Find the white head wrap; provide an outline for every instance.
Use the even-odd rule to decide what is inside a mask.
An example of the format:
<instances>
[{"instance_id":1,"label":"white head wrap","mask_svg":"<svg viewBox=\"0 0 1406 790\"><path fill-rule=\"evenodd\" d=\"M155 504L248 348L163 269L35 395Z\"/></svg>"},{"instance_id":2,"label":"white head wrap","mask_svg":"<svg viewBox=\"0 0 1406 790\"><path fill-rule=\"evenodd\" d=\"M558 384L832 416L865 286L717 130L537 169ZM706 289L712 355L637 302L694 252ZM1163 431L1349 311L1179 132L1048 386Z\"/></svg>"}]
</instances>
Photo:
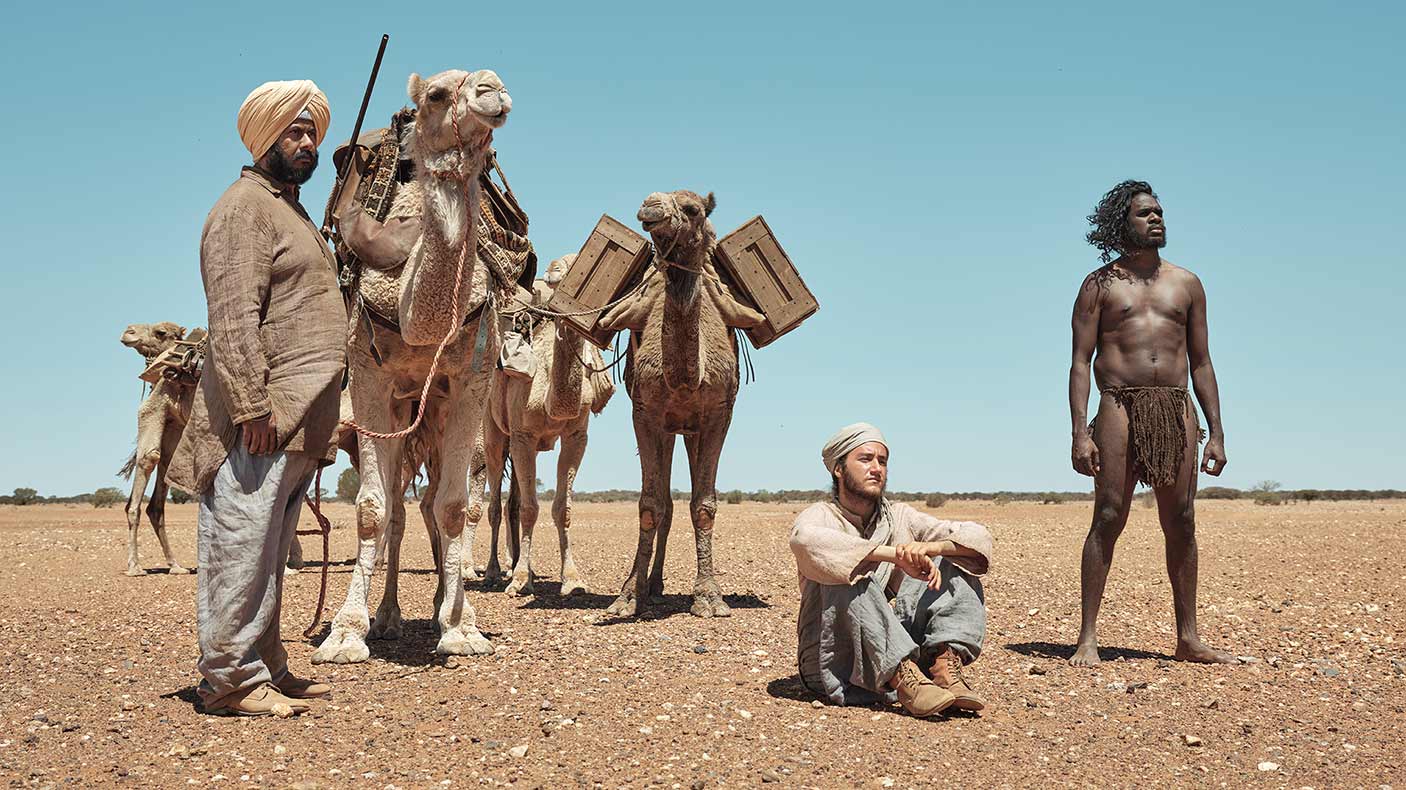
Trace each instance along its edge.
<instances>
[{"instance_id":1,"label":"white head wrap","mask_svg":"<svg viewBox=\"0 0 1406 790\"><path fill-rule=\"evenodd\" d=\"M857 422L841 429L826 442L822 450L822 458L827 471L832 471L850 451L868 442L878 442L888 448L888 443L879 429L869 423Z\"/></svg>"},{"instance_id":2,"label":"white head wrap","mask_svg":"<svg viewBox=\"0 0 1406 790\"><path fill-rule=\"evenodd\" d=\"M305 117L312 121L315 128L315 143L320 145L330 125L330 111L327 98L311 80L268 81L253 90L240 107L237 118L237 128L240 138L256 161L263 157L287 128L298 118Z\"/></svg>"}]
</instances>

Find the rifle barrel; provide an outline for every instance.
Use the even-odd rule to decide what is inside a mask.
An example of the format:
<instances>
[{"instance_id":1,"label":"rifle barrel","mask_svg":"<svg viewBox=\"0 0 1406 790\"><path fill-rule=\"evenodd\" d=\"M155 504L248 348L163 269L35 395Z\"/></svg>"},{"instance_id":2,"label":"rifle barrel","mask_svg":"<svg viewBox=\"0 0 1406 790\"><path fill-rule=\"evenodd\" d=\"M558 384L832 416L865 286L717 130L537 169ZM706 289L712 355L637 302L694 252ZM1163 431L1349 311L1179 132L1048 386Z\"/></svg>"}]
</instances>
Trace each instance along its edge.
<instances>
[{"instance_id":1,"label":"rifle barrel","mask_svg":"<svg viewBox=\"0 0 1406 790\"><path fill-rule=\"evenodd\" d=\"M389 35L383 33L350 139L350 145L354 147L357 143L386 48L388 43ZM355 157L349 153L336 176L333 193L329 201L322 229L324 234L330 237L332 213L340 197L348 171Z\"/></svg>"}]
</instances>

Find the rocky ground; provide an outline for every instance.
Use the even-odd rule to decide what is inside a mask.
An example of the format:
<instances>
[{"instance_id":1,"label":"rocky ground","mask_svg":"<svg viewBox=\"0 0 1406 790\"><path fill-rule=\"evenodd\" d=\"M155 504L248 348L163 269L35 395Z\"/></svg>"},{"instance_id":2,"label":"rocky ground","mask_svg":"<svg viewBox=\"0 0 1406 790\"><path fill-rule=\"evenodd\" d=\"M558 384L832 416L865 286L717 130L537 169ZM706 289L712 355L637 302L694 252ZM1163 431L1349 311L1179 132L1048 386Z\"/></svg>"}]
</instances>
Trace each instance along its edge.
<instances>
[{"instance_id":1,"label":"rocky ground","mask_svg":"<svg viewBox=\"0 0 1406 790\"><path fill-rule=\"evenodd\" d=\"M335 699L294 720L204 717L195 705L194 577L158 573L160 551L146 526L140 535L147 577L124 577L126 529L121 510L75 506L0 506L0 774L13 787L460 787L477 785L683 787L779 785L834 787L985 786L1406 787L1402 727L1406 722L1406 503L1317 503L1265 508L1233 501L1200 504L1201 622L1206 641L1243 657L1240 666L1190 666L1171 661L1172 617L1155 512L1136 506L1110 578L1102 631L1103 665L1079 671L1066 664L1078 625L1078 556L1090 506L951 502L939 515L986 522L997 536L997 561L986 583L991 628L985 654L969 675L991 704L983 716L917 721L892 708L831 709L813 701L796 679L793 628L798 595L785 534L800 505L722 505L718 519L717 556L733 618L703 621L687 614L694 564L690 528L677 525L668 559L667 602L641 620L611 621L602 614L631 560L636 534L633 504L581 505L576 512L576 555L595 593L566 599L557 596L554 529L539 530L537 597L516 599L472 584L468 597L499 653L489 658L436 660L430 606L434 582L419 513L411 509L402 592L406 631L399 643L375 642L369 663L314 672L336 685ZM283 629L294 670L306 674L315 642L299 638L315 606L318 578L312 569L288 580ZM332 504L334 565L329 588L333 611L345 595L355 535L350 507ZM194 506L170 507L173 541L181 561L194 565ZM475 557L486 557L487 530L480 528Z\"/></svg>"}]
</instances>

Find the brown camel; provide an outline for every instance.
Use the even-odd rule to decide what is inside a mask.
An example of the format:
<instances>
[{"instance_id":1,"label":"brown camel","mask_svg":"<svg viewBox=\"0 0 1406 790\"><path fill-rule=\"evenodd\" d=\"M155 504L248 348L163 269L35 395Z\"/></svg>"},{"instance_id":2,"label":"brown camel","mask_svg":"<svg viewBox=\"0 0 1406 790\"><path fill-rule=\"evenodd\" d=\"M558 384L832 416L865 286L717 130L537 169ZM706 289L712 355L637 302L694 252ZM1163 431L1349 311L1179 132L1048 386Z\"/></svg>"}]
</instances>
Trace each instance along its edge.
<instances>
[{"instance_id":1,"label":"brown camel","mask_svg":"<svg viewBox=\"0 0 1406 790\"><path fill-rule=\"evenodd\" d=\"M641 613L647 597L662 596L664 560L672 513L670 482L675 435L682 433L689 461L692 487L690 512L695 532L697 567L692 614L705 617L730 615L714 575L712 536L716 511L716 473L739 385L737 338L730 328L754 328L766 318L735 300L710 263L718 239L708 216L717 204L713 196L682 190L648 195L637 216L656 247L656 269L640 295L609 310L600 321L605 328L631 330L624 381L633 403L633 418L642 472L639 540L632 570L608 613L616 617ZM654 552L653 570L647 567Z\"/></svg>"},{"instance_id":2,"label":"brown camel","mask_svg":"<svg viewBox=\"0 0 1406 790\"><path fill-rule=\"evenodd\" d=\"M147 574L139 563L137 534L146 487L153 470L157 472L152 494L147 506L147 517L160 543L171 575L190 573L174 558L165 530L164 511L168 490L165 480L166 466L189 418L195 387L194 383L185 380L161 378L139 405L136 449L118 474L133 481L126 508L129 531L127 576L139 576ZM149 364L160 354L185 337L186 329L171 321L149 324L132 324L125 329L121 337L122 344L139 352Z\"/></svg>"},{"instance_id":3,"label":"brown camel","mask_svg":"<svg viewBox=\"0 0 1406 790\"><path fill-rule=\"evenodd\" d=\"M562 442L557 465L557 489L551 506L561 552L561 595L590 591L587 583L575 565L569 538L572 486L585 451L589 417L602 411L615 391L598 349L585 346L582 338L557 319L534 328L531 343L536 369L531 378L511 376L499 369L495 374L488 415L484 421L484 444L490 493L488 514L492 532L487 575L491 580L502 576L497 557L498 533L502 512L502 481L505 454L511 457L514 480L520 499L518 519L509 518L508 548L512 571L507 594L533 593L530 560L533 531L540 510L535 487L537 454ZM544 279L534 282L533 302L545 306L553 289L575 260L575 253L553 261ZM597 372L586 371L587 364Z\"/></svg>"},{"instance_id":4,"label":"brown camel","mask_svg":"<svg viewBox=\"0 0 1406 790\"><path fill-rule=\"evenodd\" d=\"M410 438L359 438L360 489L357 496L358 552L345 603L334 618L330 634L312 655L313 662L355 663L370 657L366 639L397 639L403 629L398 596L399 549L404 527L405 452L412 451L411 467L424 463L429 479L423 508L440 577L434 602L440 635L437 653L460 655L493 653L493 645L477 630L475 611L465 600L462 573L465 526L478 523L482 506L482 481L471 488L468 475L487 400L498 342L495 320L490 318L480 345L481 316L465 322L475 309L488 304L483 315L492 316L490 298L518 274L493 270L476 253L480 199L479 177L489 153L493 131L504 124L512 103L498 75L488 71L446 71L426 79L411 74L407 90L418 111L403 143L415 166L415 179L397 188L389 218L419 218L423 229L404 264L387 270L364 269L358 288L367 305L381 315L397 317L398 331L382 328L374 336L382 361L374 359L364 321L357 324L349 345L351 407L358 423L375 432L394 433L412 423L412 402L425 412L423 423ZM372 621L367 608L370 581L380 547L385 546L387 575L383 599ZM452 330L427 397L421 397L440 343ZM466 267L455 298L460 262Z\"/></svg>"}]
</instances>

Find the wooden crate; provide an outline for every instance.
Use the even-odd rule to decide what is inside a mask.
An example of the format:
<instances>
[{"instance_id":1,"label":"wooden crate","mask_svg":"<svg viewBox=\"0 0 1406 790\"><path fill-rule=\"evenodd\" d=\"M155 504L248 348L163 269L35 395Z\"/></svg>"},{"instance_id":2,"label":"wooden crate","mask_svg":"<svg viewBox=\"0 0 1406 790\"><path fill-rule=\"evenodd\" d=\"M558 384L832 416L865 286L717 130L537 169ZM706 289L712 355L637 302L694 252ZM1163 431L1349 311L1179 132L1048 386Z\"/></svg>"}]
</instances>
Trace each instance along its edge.
<instances>
[{"instance_id":1,"label":"wooden crate","mask_svg":"<svg viewBox=\"0 0 1406 790\"><path fill-rule=\"evenodd\" d=\"M719 241L714 257L722 275L730 279L745 298L767 318L767 323L745 332L755 347L762 348L799 326L803 321L818 310L819 303L805 285L791 261L762 217L758 215Z\"/></svg>"},{"instance_id":2,"label":"wooden crate","mask_svg":"<svg viewBox=\"0 0 1406 790\"><path fill-rule=\"evenodd\" d=\"M557 285L548 304L548 309L564 313L580 313L587 310L584 315L563 317L567 325L601 348L608 347L615 333L597 327L603 307L623 295L638 282L651 256L651 246L647 240L626 226L604 214L597 224L569 270Z\"/></svg>"}]
</instances>

